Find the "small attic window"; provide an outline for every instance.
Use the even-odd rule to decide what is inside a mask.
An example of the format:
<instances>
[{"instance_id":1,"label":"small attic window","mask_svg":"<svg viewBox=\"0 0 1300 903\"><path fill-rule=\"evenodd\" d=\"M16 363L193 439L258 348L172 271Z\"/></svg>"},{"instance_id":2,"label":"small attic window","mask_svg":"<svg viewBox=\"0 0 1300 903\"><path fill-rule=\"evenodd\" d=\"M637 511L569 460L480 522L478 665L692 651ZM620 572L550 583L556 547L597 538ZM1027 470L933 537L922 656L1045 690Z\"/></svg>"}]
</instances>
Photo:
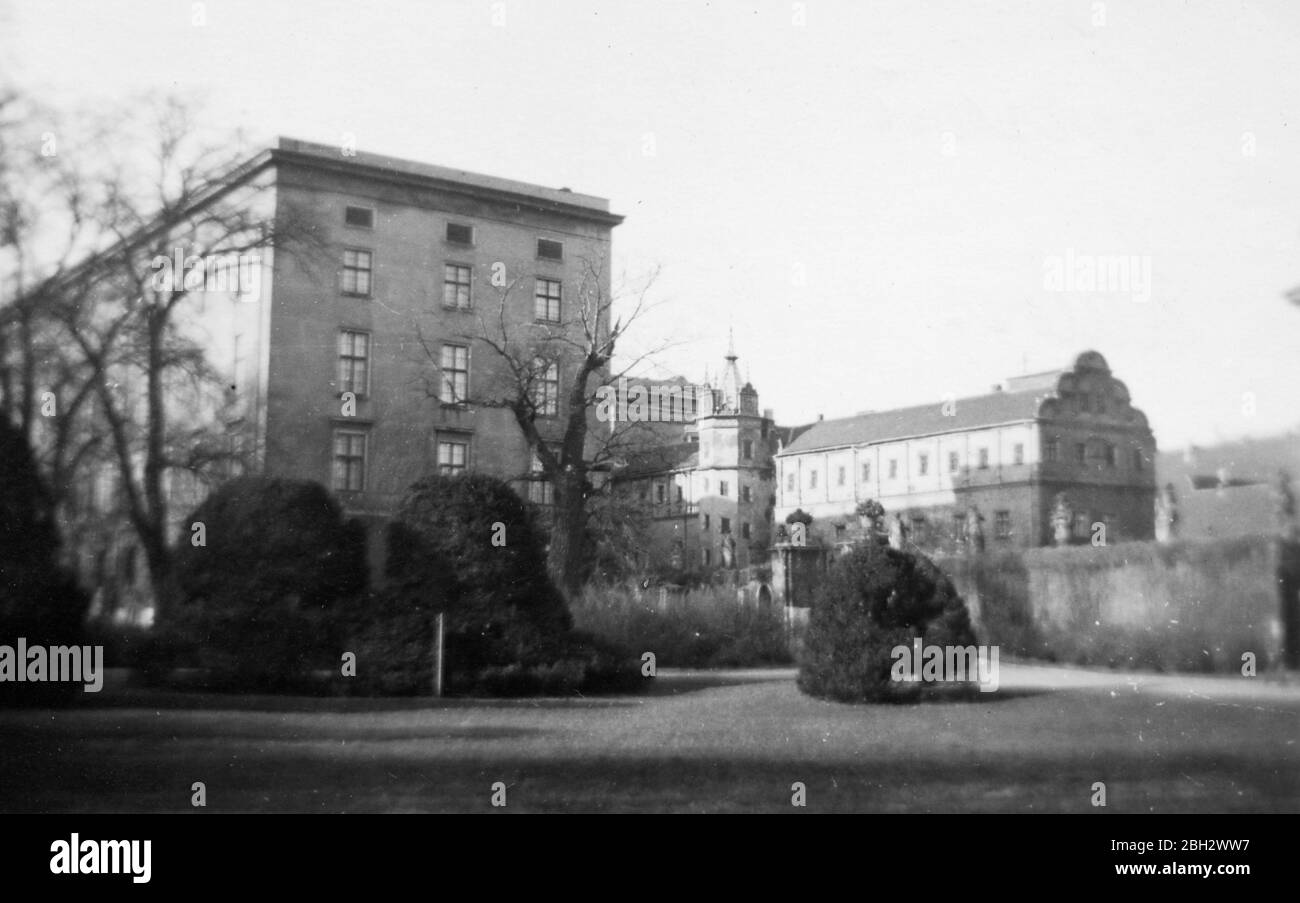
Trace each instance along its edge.
<instances>
[{"instance_id":1,"label":"small attic window","mask_svg":"<svg viewBox=\"0 0 1300 903\"><path fill-rule=\"evenodd\" d=\"M563 246L562 242L546 239L539 238L537 241L537 257L540 259L559 261L563 260Z\"/></svg>"},{"instance_id":2,"label":"small attic window","mask_svg":"<svg viewBox=\"0 0 1300 903\"><path fill-rule=\"evenodd\" d=\"M450 222L446 224L446 241L453 243L465 245L473 245L473 227L469 225Z\"/></svg>"},{"instance_id":3,"label":"small attic window","mask_svg":"<svg viewBox=\"0 0 1300 903\"><path fill-rule=\"evenodd\" d=\"M345 209L345 224L349 226L368 229L373 228L374 222L374 210L371 208L356 206L347 206Z\"/></svg>"}]
</instances>

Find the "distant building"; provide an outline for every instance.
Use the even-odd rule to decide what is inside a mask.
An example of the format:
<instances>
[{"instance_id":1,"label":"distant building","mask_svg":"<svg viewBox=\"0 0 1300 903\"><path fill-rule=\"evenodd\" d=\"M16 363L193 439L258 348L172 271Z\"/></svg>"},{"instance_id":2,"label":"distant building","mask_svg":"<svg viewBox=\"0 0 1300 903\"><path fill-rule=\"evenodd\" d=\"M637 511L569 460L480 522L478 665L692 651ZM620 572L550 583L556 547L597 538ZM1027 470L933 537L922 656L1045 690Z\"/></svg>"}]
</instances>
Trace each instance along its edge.
<instances>
[{"instance_id":1,"label":"distant building","mask_svg":"<svg viewBox=\"0 0 1300 903\"><path fill-rule=\"evenodd\" d=\"M1062 497L1068 509L1072 541L1088 541L1104 523L1107 543L1153 537L1156 444L1144 414L1132 406L1127 388L1113 376L1100 353L1081 353L1071 368L1009 379L1003 387L988 394L818 422L775 456L777 491L776 522L800 508L815 518L808 534L825 545L848 540L859 527L855 508L866 499L878 500L889 514L901 516L912 540L923 546L955 548L965 540L973 506L989 548L1038 546L1052 543L1052 512Z\"/></svg>"},{"instance_id":2,"label":"distant building","mask_svg":"<svg viewBox=\"0 0 1300 903\"><path fill-rule=\"evenodd\" d=\"M671 569L703 573L765 565L773 538L774 483L773 454L801 428L777 428L770 410L760 411L757 391L740 377L734 346L730 347L716 387L709 383L691 387L695 401L685 422L661 422L656 426L652 442L631 451L613 477L614 488L623 503L639 513L647 540L639 563L644 569Z\"/></svg>"},{"instance_id":3,"label":"distant building","mask_svg":"<svg viewBox=\"0 0 1300 903\"><path fill-rule=\"evenodd\" d=\"M1157 478L1162 494L1171 497L1176 515L1174 538L1205 539L1252 535L1272 535L1277 529L1279 472L1288 474L1293 494L1300 495L1300 432L1277 436L1237 440L1161 453L1157 460Z\"/></svg>"}]
</instances>

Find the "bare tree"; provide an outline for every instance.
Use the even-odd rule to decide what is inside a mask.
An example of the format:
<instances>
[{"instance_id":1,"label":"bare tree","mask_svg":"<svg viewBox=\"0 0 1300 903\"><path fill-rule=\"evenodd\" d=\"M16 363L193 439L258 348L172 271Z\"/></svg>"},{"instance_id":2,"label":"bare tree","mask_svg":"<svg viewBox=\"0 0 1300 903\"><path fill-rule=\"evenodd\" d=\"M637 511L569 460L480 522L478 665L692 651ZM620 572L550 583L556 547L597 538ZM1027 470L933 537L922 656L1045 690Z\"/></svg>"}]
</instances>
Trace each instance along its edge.
<instances>
[{"instance_id":1,"label":"bare tree","mask_svg":"<svg viewBox=\"0 0 1300 903\"><path fill-rule=\"evenodd\" d=\"M473 388L469 397L457 398L455 385L444 372L435 348L417 324L417 337L429 363L426 392L441 403L509 410L540 465L540 472L528 475L554 486L548 566L558 585L571 597L579 591L592 562L589 529L592 496L597 490L592 477L608 468L628 446L639 427L638 423L616 423L606 433L595 415L599 387L615 381L667 346L661 345L619 363L621 370L612 372L616 349L631 329L652 307L647 301L656 273L616 290L607 288L607 258L580 255L578 281L566 298L571 315L559 323L520 321L509 312L524 280L518 278L499 288L495 306L478 317L477 331L461 337L487 350L495 365L487 368L491 375Z\"/></svg>"}]
</instances>

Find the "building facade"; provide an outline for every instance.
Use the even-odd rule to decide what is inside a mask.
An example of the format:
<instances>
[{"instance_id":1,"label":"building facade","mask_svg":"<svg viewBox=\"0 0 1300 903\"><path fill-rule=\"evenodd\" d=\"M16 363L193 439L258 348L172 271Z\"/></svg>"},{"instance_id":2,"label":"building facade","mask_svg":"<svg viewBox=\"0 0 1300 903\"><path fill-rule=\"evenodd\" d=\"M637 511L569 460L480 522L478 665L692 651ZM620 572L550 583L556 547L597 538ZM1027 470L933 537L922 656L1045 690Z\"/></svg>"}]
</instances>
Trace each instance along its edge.
<instances>
[{"instance_id":1,"label":"building facade","mask_svg":"<svg viewBox=\"0 0 1300 903\"><path fill-rule=\"evenodd\" d=\"M813 516L808 536L824 545L847 541L860 528L858 506L869 499L878 501L890 516L898 516L913 542L924 547L954 548L973 539L976 532L989 546L1030 547L1054 542L1059 518L1067 519L1070 542L1084 542L1102 535L1107 543L1153 537L1156 444L1144 414L1132 405L1126 386L1113 376L1102 355L1090 351L1079 355L1071 368L1009 379L994 393L914 407L819 422L775 455L776 522L799 510Z\"/></svg>"}]
</instances>

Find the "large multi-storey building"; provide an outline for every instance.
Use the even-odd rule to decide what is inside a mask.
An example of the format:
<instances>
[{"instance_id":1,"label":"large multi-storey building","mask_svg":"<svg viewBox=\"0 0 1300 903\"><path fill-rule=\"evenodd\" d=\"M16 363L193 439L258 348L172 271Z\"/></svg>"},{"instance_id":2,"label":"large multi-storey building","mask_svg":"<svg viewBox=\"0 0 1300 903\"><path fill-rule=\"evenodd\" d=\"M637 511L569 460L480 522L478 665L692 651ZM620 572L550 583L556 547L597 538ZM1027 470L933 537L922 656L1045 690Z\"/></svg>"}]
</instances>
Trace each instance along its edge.
<instances>
[{"instance_id":1,"label":"large multi-storey building","mask_svg":"<svg viewBox=\"0 0 1300 903\"><path fill-rule=\"evenodd\" d=\"M810 535L827 544L849 539L858 525L857 506L872 498L901 519L917 543L936 546L964 541L976 523L990 545L1037 546L1052 543L1063 510L1074 542L1100 535L1095 525L1104 523L1106 542L1151 538L1154 530L1155 442L1143 413L1132 406L1126 386L1112 375L1100 353L1081 353L1071 368L1011 379L991 394L819 422L776 455L777 521L800 509L813 517Z\"/></svg>"}]
</instances>

